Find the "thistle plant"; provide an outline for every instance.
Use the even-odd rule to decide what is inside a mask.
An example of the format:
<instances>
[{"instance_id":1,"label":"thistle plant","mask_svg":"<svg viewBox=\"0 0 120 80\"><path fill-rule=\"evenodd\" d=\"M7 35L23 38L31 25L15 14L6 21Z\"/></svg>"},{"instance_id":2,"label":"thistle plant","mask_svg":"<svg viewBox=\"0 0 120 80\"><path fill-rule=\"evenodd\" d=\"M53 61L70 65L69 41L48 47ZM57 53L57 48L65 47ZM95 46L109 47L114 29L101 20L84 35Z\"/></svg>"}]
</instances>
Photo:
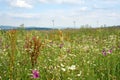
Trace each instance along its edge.
<instances>
[{"instance_id":1,"label":"thistle plant","mask_svg":"<svg viewBox=\"0 0 120 80\"><path fill-rule=\"evenodd\" d=\"M42 46L42 44L39 38L35 36L34 36L31 38L27 37L25 43L25 49L26 51L30 56L32 67L33 69L34 67L37 63L37 58L38 58L40 53L40 49Z\"/></svg>"}]
</instances>

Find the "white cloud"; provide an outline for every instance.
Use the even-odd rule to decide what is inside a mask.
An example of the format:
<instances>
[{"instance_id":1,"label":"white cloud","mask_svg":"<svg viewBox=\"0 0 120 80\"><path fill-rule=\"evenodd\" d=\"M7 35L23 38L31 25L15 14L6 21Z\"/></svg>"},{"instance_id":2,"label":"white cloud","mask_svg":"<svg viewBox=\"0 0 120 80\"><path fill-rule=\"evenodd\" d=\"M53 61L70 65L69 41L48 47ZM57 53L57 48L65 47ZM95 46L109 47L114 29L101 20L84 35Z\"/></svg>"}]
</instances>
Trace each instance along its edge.
<instances>
[{"instance_id":1,"label":"white cloud","mask_svg":"<svg viewBox=\"0 0 120 80\"><path fill-rule=\"evenodd\" d=\"M81 6L80 11L87 11L88 9L88 7L82 7Z\"/></svg>"},{"instance_id":2,"label":"white cloud","mask_svg":"<svg viewBox=\"0 0 120 80\"><path fill-rule=\"evenodd\" d=\"M120 17L119 13L117 13L111 12L113 13L108 13L107 16L110 17L116 18L120 18Z\"/></svg>"},{"instance_id":3,"label":"white cloud","mask_svg":"<svg viewBox=\"0 0 120 80\"><path fill-rule=\"evenodd\" d=\"M33 7L30 3L29 5L29 1L25 0L9 0L10 5L14 7L27 8L32 8Z\"/></svg>"},{"instance_id":4,"label":"white cloud","mask_svg":"<svg viewBox=\"0 0 120 80\"><path fill-rule=\"evenodd\" d=\"M84 3L84 0L39 0L39 2L44 3L52 3L55 4L53 3L60 4L80 4Z\"/></svg>"},{"instance_id":5,"label":"white cloud","mask_svg":"<svg viewBox=\"0 0 120 80\"><path fill-rule=\"evenodd\" d=\"M31 13L7 13L5 14L13 18L26 18L24 19L36 18L40 16L39 14Z\"/></svg>"},{"instance_id":6,"label":"white cloud","mask_svg":"<svg viewBox=\"0 0 120 80\"><path fill-rule=\"evenodd\" d=\"M39 2L44 3L48 3L48 0L39 0Z\"/></svg>"},{"instance_id":7,"label":"white cloud","mask_svg":"<svg viewBox=\"0 0 120 80\"><path fill-rule=\"evenodd\" d=\"M120 2L120 0L100 0L103 2L110 4L115 4Z\"/></svg>"}]
</instances>

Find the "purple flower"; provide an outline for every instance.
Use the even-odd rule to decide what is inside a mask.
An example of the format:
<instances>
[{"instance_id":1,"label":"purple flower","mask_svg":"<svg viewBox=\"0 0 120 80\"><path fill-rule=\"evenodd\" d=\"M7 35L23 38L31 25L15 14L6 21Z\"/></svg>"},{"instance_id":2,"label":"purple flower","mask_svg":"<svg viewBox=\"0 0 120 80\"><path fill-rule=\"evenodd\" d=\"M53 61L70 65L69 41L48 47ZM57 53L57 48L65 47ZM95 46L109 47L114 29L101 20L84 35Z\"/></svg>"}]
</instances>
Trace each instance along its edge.
<instances>
[{"instance_id":1,"label":"purple flower","mask_svg":"<svg viewBox=\"0 0 120 80\"><path fill-rule=\"evenodd\" d=\"M32 78L37 79L35 78L39 78L39 71L37 70L32 70Z\"/></svg>"},{"instance_id":2,"label":"purple flower","mask_svg":"<svg viewBox=\"0 0 120 80\"><path fill-rule=\"evenodd\" d=\"M105 57L106 55L107 54L105 50L103 50L102 53Z\"/></svg>"},{"instance_id":3,"label":"purple flower","mask_svg":"<svg viewBox=\"0 0 120 80\"><path fill-rule=\"evenodd\" d=\"M111 49L107 51L110 53L112 53L112 49Z\"/></svg>"}]
</instances>

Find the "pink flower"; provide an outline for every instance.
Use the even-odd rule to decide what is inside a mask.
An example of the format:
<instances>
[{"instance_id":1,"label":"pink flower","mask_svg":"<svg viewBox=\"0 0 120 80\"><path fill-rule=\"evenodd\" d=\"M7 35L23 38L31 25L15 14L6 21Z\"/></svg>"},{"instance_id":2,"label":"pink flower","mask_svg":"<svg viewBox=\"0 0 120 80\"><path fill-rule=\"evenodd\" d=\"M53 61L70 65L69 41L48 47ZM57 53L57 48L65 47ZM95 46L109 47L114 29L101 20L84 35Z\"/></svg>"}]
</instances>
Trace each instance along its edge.
<instances>
[{"instance_id":1,"label":"pink flower","mask_svg":"<svg viewBox=\"0 0 120 80\"><path fill-rule=\"evenodd\" d=\"M32 70L32 78L36 78L34 79L39 78L39 71L37 70Z\"/></svg>"},{"instance_id":2,"label":"pink flower","mask_svg":"<svg viewBox=\"0 0 120 80\"><path fill-rule=\"evenodd\" d=\"M108 54L106 52L103 48L102 54L105 56Z\"/></svg>"},{"instance_id":3,"label":"pink flower","mask_svg":"<svg viewBox=\"0 0 120 80\"><path fill-rule=\"evenodd\" d=\"M108 50L109 53L113 53L112 52L111 48L110 50Z\"/></svg>"}]
</instances>

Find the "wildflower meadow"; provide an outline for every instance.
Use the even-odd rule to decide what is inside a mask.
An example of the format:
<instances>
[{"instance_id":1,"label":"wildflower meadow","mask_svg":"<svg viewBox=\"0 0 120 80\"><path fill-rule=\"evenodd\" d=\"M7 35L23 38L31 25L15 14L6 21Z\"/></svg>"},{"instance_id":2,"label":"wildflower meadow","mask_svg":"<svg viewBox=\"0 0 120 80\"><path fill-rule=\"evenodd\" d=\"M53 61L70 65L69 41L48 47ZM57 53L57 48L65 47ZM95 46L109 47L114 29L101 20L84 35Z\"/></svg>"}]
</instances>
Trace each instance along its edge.
<instances>
[{"instance_id":1,"label":"wildflower meadow","mask_svg":"<svg viewBox=\"0 0 120 80\"><path fill-rule=\"evenodd\" d=\"M53 30L30 30L30 31L22 29L14 30L0 30L0 80L120 80L120 28L116 28L112 27L114 28L87 28L73 29Z\"/></svg>"}]
</instances>

